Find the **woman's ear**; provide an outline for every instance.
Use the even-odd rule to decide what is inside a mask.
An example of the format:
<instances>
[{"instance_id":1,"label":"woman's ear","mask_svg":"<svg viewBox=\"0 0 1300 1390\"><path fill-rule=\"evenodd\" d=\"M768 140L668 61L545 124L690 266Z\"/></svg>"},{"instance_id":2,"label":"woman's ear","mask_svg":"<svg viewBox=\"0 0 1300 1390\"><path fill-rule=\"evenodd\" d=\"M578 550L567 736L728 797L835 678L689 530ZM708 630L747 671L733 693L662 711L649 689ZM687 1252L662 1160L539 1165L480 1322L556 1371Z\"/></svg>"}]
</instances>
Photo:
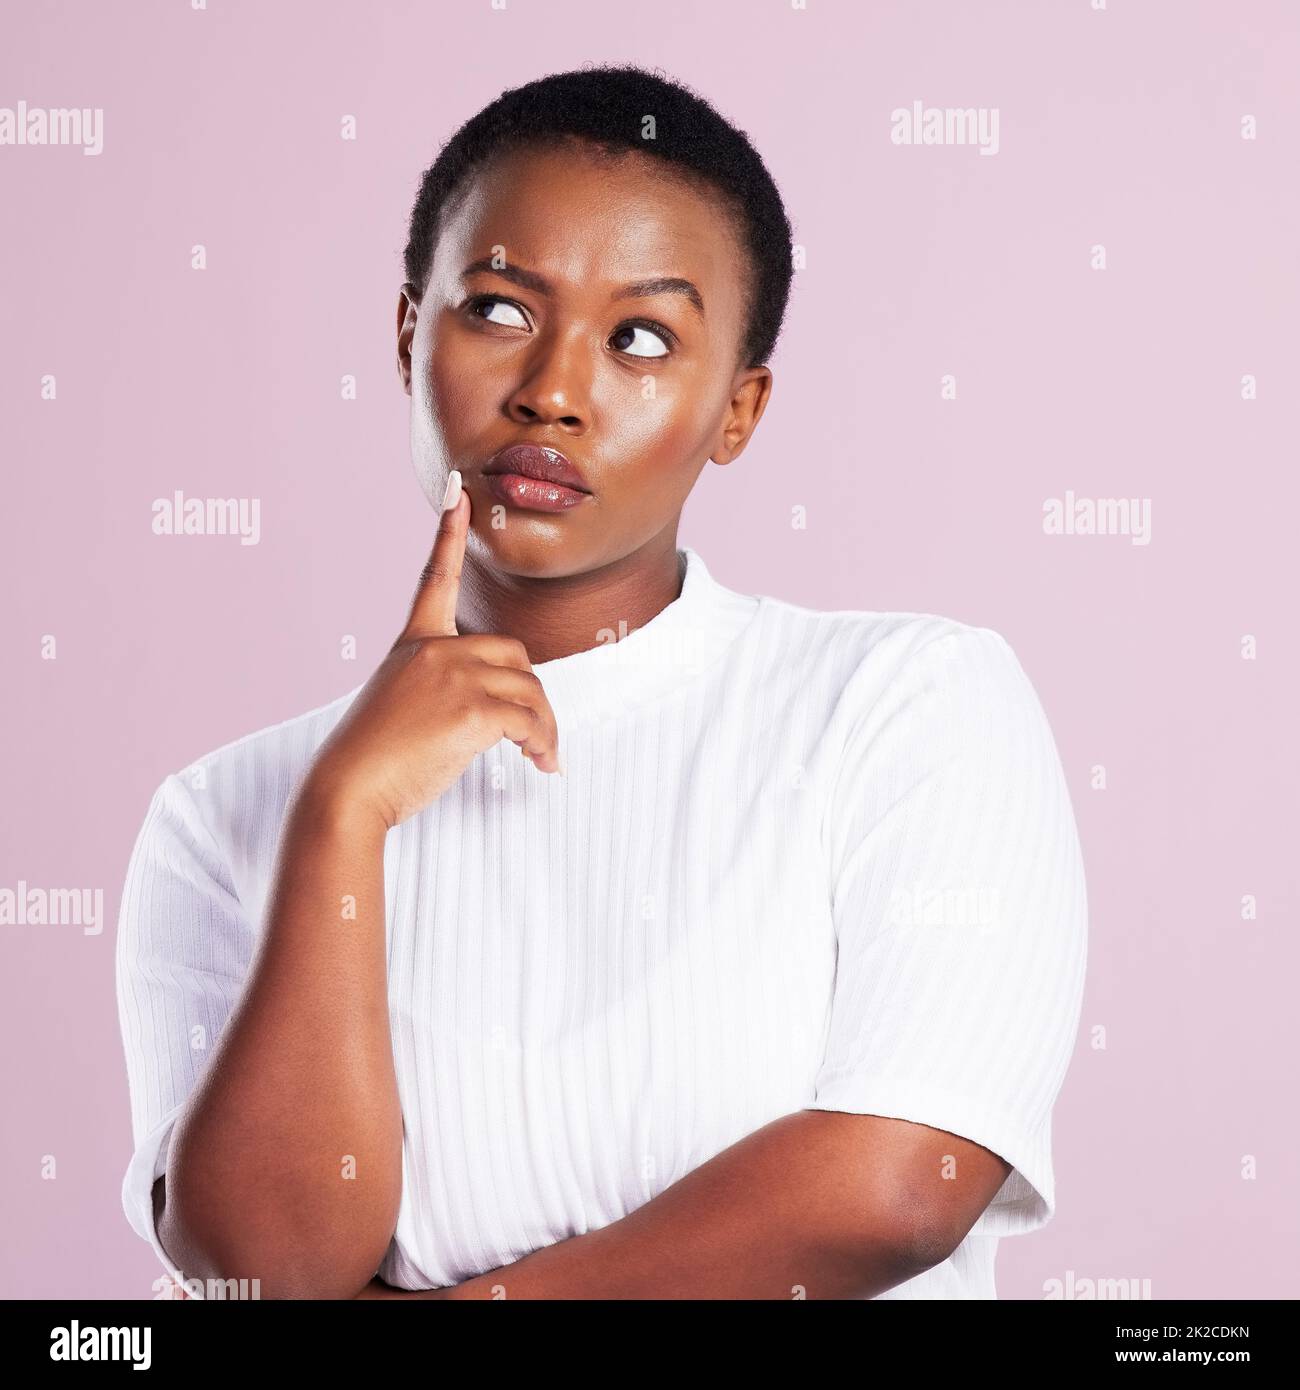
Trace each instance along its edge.
<instances>
[{"instance_id":1,"label":"woman's ear","mask_svg":"<svg viewBox=\"0 0 1300 1390\"><path fill-rule=\"evenodd\" d=\"M411 348L418 320L420 298L418 289L409 282L404 282L400 289L397 310L397 363L400 380L406 393L411 395Z\"/></svg>"},{"instance_id":2,"label":"woman's ear","mask_svg":"<svg viewBox=\"0 0 1300 1390\"><path fill-rule=\"evenodd\" d=\"M723 466L730 463L742 453L758 424L770 398L773 377L769 368L761 367L747 370L739 376L734 387L728 415L723 425L722 440L709 460Z\"/></svg>"}]
</instances>

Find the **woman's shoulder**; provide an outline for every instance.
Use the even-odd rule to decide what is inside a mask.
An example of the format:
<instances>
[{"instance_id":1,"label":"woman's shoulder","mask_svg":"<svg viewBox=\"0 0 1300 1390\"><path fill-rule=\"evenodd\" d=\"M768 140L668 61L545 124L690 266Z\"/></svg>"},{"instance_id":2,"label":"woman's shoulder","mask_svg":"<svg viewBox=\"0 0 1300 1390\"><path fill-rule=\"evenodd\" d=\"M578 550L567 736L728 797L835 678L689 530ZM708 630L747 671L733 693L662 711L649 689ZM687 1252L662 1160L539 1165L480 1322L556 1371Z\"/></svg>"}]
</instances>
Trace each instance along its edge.
<instances>
[{"instance_id":1,"label":"woman's shoulder","mask_svg":"<svg viewBox=\"0 0 1300 1390\"><path fill-rule=\"evenodd\" d=\"M280 762L298 757L309 759L315 748L328 734L363 687L359 685L327 703L240 735L193 760L182 772L187 773L199 768L241 763Z\"/></svg>"},{"instance_id":2,"label":"woman's shoulder","mask_svg":"<svg viewBox=\"0 0 1300 1390\"><path fill-rule=\"evenodd\" d=\"M785 723L815 730L817 745L834 768L848 805L869 803L883 767L896 767L903 776L920 767L979 768L990 784L1020 790L1050 787L1052 797L1065 793L1062 769L1046 707L1013 646L998 628L926 611L816 609L775 599L763 601L773 655L785 661L778 697Z\"/></svg>"},{"instance_id":3,"label":"woman's shoulder","mask_svg":"<svg viewBox=\"0 0 1300 1390\"><path fill-rule=\"evenodd\" d=\"M820 609L769 596L760 596L763 636L789 669L800 672L802 680L819 679L850 689L865 698L896 682L931 681L936 673L958 677L975 669L1000 671L1012 680L1023 674L1012 646L998 628L921 610Z\"/></svg>"},{"instance_id":4,"label":"woman's shoulder","mask_svg":"<svg viewBox=\"0 0 1300 1390\"><path fill-rule=\"evenodd\" d=\"M223 849L254 842L271 826L278 826L290 796L309 767L317 749L333 729L362 688L362 684L329 702L251 731L215 747L166 776L154 796L170 807L174 815L190 821L198 819Z\"/></svg>"}]
</instances>

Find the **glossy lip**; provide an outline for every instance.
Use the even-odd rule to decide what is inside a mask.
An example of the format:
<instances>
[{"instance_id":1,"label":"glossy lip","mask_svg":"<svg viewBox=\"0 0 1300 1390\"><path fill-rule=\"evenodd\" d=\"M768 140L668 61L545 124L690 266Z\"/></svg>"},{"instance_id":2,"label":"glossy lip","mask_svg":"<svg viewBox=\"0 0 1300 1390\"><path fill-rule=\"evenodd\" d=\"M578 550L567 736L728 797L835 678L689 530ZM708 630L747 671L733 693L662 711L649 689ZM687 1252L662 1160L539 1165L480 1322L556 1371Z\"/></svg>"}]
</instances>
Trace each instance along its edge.
<instances>
[{"instance_id":1,"label":"glossy lip","mask_svg":"<svg viewBox=\"0 0 1300 1390\"><path fill-rule=\"evenodd\" d=\"M582 475L566 456L553 448L528 444L515 444L502 449L491 458L482 470L485 477L507 474L587 495L591 493Z\"/></svg>"},{"instance_id":2,"label":"glossy lip","mask_svg":"<svg viewBox=\"0 0 1300 1390\"><path fill-rule=\"evenodd\" d=\"M502 502L527 510L555 513L565 511L589 499L590 494L557 483L545 482L513 472L486 474L484 480L490 494Z\"/></svg>"}]
</instances>

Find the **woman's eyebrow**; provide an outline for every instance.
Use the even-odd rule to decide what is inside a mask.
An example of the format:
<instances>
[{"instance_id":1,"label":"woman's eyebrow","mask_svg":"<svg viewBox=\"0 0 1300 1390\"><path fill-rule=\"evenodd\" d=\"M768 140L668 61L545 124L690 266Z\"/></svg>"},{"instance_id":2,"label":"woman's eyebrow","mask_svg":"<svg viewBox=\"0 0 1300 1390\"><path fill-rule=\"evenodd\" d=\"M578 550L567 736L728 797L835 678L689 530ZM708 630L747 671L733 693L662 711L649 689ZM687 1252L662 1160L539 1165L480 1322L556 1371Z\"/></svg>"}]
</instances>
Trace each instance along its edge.
<instances>
[{"instance_id":1,"label":"woman's eyebrow","mask_svg":"<svg viewBox=\"0 0 1300 1390\"><path fill-rule=\"evenodd\" d=\"M703 298L697 287L689 280L679 277L658 277L623 285L611 295L611 302L624 298L647 297L662 294L679 294L686 298L701 319L705 317ZM535 272L511 264L497 265L491 256L474 261L462 271L461 278L466 279L476 273L485 272L498 275L536 293L549 296L553 294L553 288L548 280Z\"/></svg>"}]
</instances>

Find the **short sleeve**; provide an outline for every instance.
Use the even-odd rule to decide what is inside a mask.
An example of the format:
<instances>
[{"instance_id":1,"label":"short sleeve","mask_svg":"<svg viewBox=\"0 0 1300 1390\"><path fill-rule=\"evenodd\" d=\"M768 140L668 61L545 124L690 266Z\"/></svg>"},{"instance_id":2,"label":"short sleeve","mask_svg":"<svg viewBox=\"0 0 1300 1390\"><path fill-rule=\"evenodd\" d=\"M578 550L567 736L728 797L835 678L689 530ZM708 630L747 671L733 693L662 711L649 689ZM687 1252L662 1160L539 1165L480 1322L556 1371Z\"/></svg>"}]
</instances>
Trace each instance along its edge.
<instances>
[{"instance_id":1,"label":"short sleeve","mask_svg":"<svg viewBox=\"0 0 1300 1390\"><path fill-rule=\"evenodd\" d=\"M134 1150L122 1184L122 1202L130 1226L149 1243L173 1278L179 1273L160 1243L154 1220L152 1192L155 1180L166 1172L172 1131L212 1052L216 1039L238 1001L251 953L252 936L226 863L195 804L195 797L180 776L169 776L154 793L130 857L120 909L116 950L117 997L130 1094Z\"/></svg>"},{"instance_id":2,"label":"short sleeve","mask_svg":"<svg viewBox=\"0 0 1300 1390\"><path fill-rule=\"evenodd\" d=\"M1086 962L1086 890L1077 830L1058 751L1039 700L1011 647L992 629L957 627L913 646L882 687L878 671L863 675L830 802L829 835L837 958L827 1042L811 1108L898 1117L970 1139L1000 1155L1013 1169L973 1230L995 1236L1026 1233L1047 1224L1055 1209L1050 1117L1076 1041Z\"/></svg>"}]
</instances>

